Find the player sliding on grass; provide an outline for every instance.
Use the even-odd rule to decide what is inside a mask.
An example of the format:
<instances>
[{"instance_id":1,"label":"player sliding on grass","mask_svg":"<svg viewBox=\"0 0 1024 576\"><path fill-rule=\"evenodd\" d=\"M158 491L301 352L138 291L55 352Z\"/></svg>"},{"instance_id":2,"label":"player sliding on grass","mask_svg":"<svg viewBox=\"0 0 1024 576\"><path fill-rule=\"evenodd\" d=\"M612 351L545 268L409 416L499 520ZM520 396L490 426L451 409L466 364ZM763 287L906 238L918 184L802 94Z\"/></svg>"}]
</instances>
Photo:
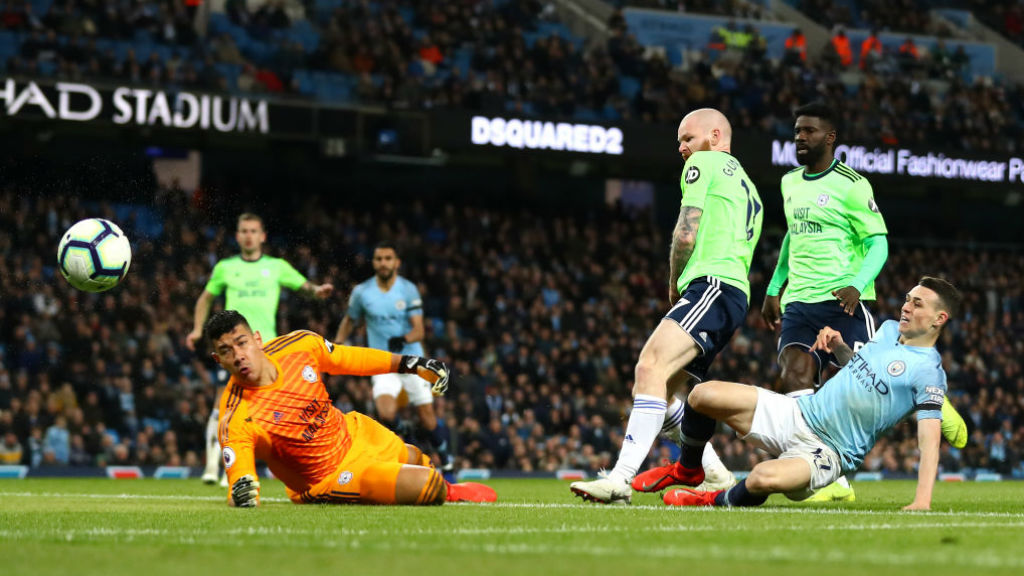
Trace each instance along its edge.
<instances>
[{"instance_id":1,"label":"player sliding on grass","mask_svg":"<svg viewBox=\"0 0 1024 576\"><path fill-rule=\"evenodd\" d=\"M265 460L274 476L283 481L289 498L295 503L440 504L446 501L492 502L497 499L494 490L481 484L448 484L418 448L408 445L381 424L357 412L344 414L334 407L320 377L321 372L365 376L392 372L415 374L431 382L436 395L444 394L448 381L447 367L440 361L364 348L335 345L311 331L295 331L263 344L259 333L254 333L243 316L234 310L215 313L206 323L203 331L213 351L212 356L231 376L220 404L219 436L230 487L229 504L248 508L259 504L259 486L254 460Z\"/></svg>"},{"instance_id":2,"label":"player sliding on grass","mask_svg":"<svg viewBox=\"0 0 1024 576\"><path fill-rule=\"evenodd\" d=\"M898 322L890 320L884 323L871 341L855 353L836 330L826 327L820 331L811 349L834 354L844 368L815 394L794 398L751 386L717 381L697 385L689 396L682 424L684 446L681 461L670 466L673 477L689 479L685 483L696 486L702 479L701 457L705 443L711 438L717 420L723 420L743 438L777 458L756 465L748 477L729 490L707 492L688 489L674 489L663 495L666 504L698 506L758 506L772 493L782 493L793 500L802 500L835 481L841 474L855 472L880 435L913 411L917 411L919 452L918 483L915 498L904 510L930 510L932 492L937 472L946 377L935 344L944 327L959 310L961 295L947 281L925 276L907 295Z\"/></svg>"}]
</instances>

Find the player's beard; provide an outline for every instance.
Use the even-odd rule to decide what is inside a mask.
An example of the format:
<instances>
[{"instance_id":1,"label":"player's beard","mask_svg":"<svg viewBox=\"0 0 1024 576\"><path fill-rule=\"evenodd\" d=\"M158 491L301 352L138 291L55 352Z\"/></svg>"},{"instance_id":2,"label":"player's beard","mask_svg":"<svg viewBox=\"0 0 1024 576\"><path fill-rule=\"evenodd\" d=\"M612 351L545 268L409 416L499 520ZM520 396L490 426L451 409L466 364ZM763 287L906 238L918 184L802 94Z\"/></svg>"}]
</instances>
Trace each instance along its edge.
<instances>
[{"instance_id":1,"label":"player's beard","mask_svg":"<svg viewBox=\"0 0 1024 576\"><path fill-rule=\"evenodd\" d=\"M797 155L798 162L804 166L811 166L817 163L824 156L825 150L824 144L817 147L808 147L804 155L803 156Z\"/></svg>"},{"instance_id":2,"label":"player's beard","mask_svg":"<svg viewBox=\"0 0 1024 576\"><path fill-rule=\"evenodd\" d=\"M395 274L395 270L389 270L377 272L377 278L382 282L388 282L393 278Z\"/></svg>"}]
</instances>

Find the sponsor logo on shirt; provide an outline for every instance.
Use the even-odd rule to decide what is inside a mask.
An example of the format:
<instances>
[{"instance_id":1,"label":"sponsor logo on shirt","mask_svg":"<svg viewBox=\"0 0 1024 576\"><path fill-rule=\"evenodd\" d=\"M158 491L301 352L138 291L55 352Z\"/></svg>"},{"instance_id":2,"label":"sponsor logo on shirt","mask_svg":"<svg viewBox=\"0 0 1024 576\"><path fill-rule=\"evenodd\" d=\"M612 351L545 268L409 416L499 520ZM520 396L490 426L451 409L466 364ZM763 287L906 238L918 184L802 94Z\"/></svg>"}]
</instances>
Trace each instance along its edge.
<instances>
[{"instance_id":1,"label":"sponsor logo on shirt","mask_svg":"<svg viewBox=\"0 0 1024 576\"><path fill-rule=\"evenodd\" d=\"M700 171L698 167L694 166L690 166L687 170L685 174L684 180L686 184L692 184L698 180L700 176Z\"/></svg>"},{"instance_id":2,"label":"sponsor logo on shirt","mask_svg":"<svg viewBox=\"0 0 1024 576\"><path fill-rule=\"evenodd\" d=\"M275 424L279 423L283 416L283 413L279 411L274 411L273 414L273 420Z\"/></svg>"}]
</instances>

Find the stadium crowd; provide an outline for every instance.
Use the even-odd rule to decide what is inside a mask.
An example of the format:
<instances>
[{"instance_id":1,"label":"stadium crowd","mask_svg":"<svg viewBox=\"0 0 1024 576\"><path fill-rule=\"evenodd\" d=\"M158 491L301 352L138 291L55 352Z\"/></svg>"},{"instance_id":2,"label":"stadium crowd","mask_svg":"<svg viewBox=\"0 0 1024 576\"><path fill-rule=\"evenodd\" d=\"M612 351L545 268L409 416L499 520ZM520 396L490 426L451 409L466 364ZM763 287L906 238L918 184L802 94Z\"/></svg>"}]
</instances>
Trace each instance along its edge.
<instances>
[{"instance_id":1,"label":"stadium crowd","mask_svg":"<svg viewBox=\"0 0 1024 576\"><path fill-rule=\"evenodd\" d=\"M870 65L864 67L859 46L851 46L849 57L836 51L831 41L821 57L767 58L764 41L751 26L738 36L753 35L740 51L721 45L721 39L711 38L707 49L693 52L682 67L672 67L665 58L639 44L618 11L611 16L609 41L589 46L558 31L542 33L554 12L544 4L531 0L469 4L404 0L383 4L350 2L331 10L307 9L308 25L317 31L315 47L279 34L297 26L280 2L270 2L251 13L243 2L228 2L227 19L264 48L241 47L235 35L211 30L209 39L198 39L191 27L191 16L175 2L139 1L129 13L112 10L113 2L54 3L43 17L30 15L32 3L7 2L3 28L29 34L5 66L15 76L106 80L177 88L283 94L296 98L313 94L302 80L317 70L345 80L337 98L404 109L448 108L533 115L671 123L693 108L712 105L736 117L742 129L757 129L788 136L791 110L799 103L824 98L844 112L848 141L867 145L920 146L942 141L949 149L1017 154L1024 128L1024 95L1020 86L995 78L970 79L965 72L969 63L953 41L930 53L913 48L872 54ZM131 30L168 49L138 53L131 47L121 55L97 42L97 38L123 38ZM743 13L750 4L739 2L699 2L688 9L730 14ZM842 74L853 69L863 72L854 85ZM818 3L806 8L811 14L830 14ZM863 6L889 9L897 4L868 2ZM901 9L903 15L924 13Z\"/></svg>"},{"instance_id":2,"label":"stadium crowd","mask_svg":"<svg viewBox=\"0 0 1024 576\"><path fill-rule=\"evenodd\" d=\"M340 292L328 302L307 301L287 292L279 311L279 333L305 327L326 335L334 334L352 285L372 275L368 260L378 239L391 239L400 247L404 275L417 283L424 297L427 354L447 360L454 372L452 388L435 406L455 439L459 466L528 471L608 468L620 443L638 350L665 310L666 231L653 225L649 212L627 213L618 208L539 219L525 211L462 205L385 204L376 209L327 211L312 202L282 221L268 220L272 253L286 258L313 281L332 281ZM111 206L88 209L66 196L42 199L21 185L8 183L0 195L0 429L0 462L35 466L146 465L201 465L203 429L214 393L213 364L185 348L184 338L191 328L192 307L217 259L234 253L232 218L190 203L180 191L160 191L152 207L137 206L118 222L135 241L133 265L123 285L96 296L72 290L54 268L54 251L59 233L85 215L115 217ZM906 243L897 237L878 283L880 320L896 316L905 290L923 273L947 274L966 294L965 311L940 341L953 399L973 430L968 446L960 451L943 444L943 471L988 470L1024 477L1021 454L1024 444L1024 277L1024 254L1018 249L937 248ZM779 238L763 237L751 276L753 300L747 323L713 367L713 377L772 387L778 377L774 335L762 326L759 304L776 258ZM908 422L878 443L863 468L891 473L911 473L916 460L914 426ZM373 414L369 380L364 378L329 377L327 384L338 408ZM725 429L715 439L727 467L746 470L759 458ZM138 215L152 209L162 229L146 228ZM655 458L669 457L673 447L662 444ZM303 230L287 236L280 229Z\"/></svg>"}]
</instances>

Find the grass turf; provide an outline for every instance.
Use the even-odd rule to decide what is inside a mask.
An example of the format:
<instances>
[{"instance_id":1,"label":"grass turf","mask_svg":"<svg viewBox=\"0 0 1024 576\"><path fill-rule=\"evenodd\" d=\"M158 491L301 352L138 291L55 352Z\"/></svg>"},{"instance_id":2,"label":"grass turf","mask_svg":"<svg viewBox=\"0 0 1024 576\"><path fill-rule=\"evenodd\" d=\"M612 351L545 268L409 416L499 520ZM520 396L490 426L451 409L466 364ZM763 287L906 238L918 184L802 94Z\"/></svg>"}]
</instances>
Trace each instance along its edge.
<instances>
[{"instance_id":1,"label":"grass turf","mask_svg":"<svg viewBox=\"0 0 1024 576\"><path fill-rule=\"evenodd\" d=\"M939 483L930 513L902 513L899 508L913 499L914 482L856 483L857 502L846 504L794 504L777 495L759 509L685 509L664 507L656 495L635 494L632 507L585 504L570 494L567 483L555 480L496 480L489 482L500 493L497 505L450 505L438 508L330 506L295 506L286 501L281 483L265 481L260 510L236 510L225 506L224 489L207 487L196 480L29 479L0 481L0 570L4 575L79 574L142 574L146 576L233 573L276 575L309 573L450 575L653 573L822 574L1024 574L1024 483Z\"/></svg>"}]
</instances>

